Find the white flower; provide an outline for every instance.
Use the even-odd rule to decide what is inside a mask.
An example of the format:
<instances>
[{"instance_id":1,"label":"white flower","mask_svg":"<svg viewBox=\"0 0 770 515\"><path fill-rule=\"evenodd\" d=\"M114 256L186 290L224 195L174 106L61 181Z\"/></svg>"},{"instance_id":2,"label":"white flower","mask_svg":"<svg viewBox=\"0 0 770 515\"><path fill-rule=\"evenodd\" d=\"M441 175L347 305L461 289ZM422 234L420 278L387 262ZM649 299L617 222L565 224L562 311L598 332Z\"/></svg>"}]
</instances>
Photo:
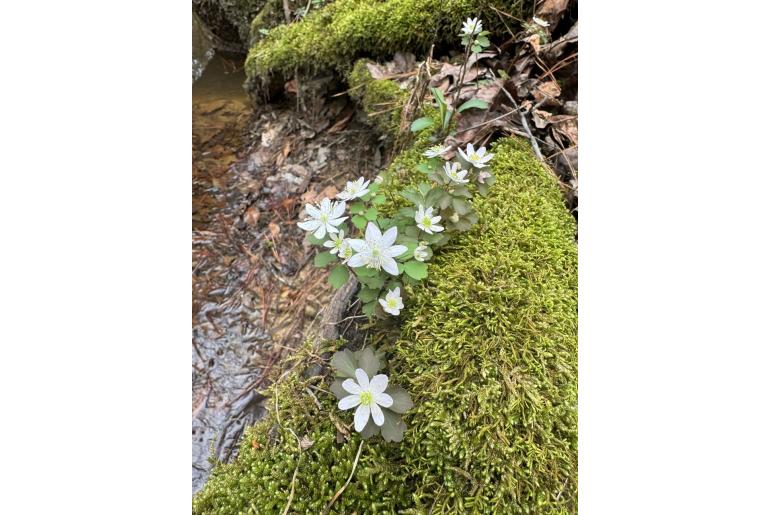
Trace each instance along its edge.
<instances>
[{"instance_id":1,"label":"white flower","mask_svg":"<svg viewBox=\"0 0 770 515\"><path fill-rule=\"evenodd\" d=\"M440 232L445 229L437 224L442 218L439 216L432 216L433 208L429 207L426 209L420 204L415 215L415 220L419 229L424 231L429 234L433 234L435 232Z\"/></svg>"},{"instance_id":2,"label":"white flower","mask_svg":"<svg viewBox=\"0 0 770 515\"><path fill-rule=\"evenodd\" d=\"M400 287L397 287L393 290L389 290L384 299L378 299L384 310L386 312L393 315L399 315L400 311L404 306L402 299L400 295Z\"/></svg>"},{"instance_id":3,"label":"white flower","mask_svg":"<svg viewBox=\"0 0 770 515\"><path fill-rule=\"evenodd\" d=\"M477 34L482 31L482 22L477 18L468 18L463 24L461 31L462 35L468 36L472 36Z\"/></svg>"},{"instance_id":4,"label":"white flower","mask_svg":"<svg viewBox=\"0 0 770 515\"><path fill-rule=\"evenodd\" d=\"M464 153L462 149L458 149L459 152L464 159L476 168L482 168L486 166L489 161L493 158L494 154L490 153L486 153L485 147L481 147L477 150L475 150L472 144L469 142Z\"/></svg>"},{"instance_id":5,"label":"white flower","mask_svg":"<svg viewBox=\"0 0 770 515\"><path fill-rule=\"evenodd\" d=\"M532 19L534 23L542 27L547 27L551 24L550 23L542 19L537 17L533 17Z\"/></svg>"},{"instance_id":6,"label":"white flower","mask_svg":"<svg viewBox=\"0 0 770 515\"><path fill-rule=\"evenodd\" d=\"M406 251L407 247L403 245L393 245L397 236L397 228L393 227L382 233L374 223L369 222L365 233L365 240L357 239L349 239L350 245L356 253L349 260L348 265L353 268L364 266L378 270L383 269L391 275L398 275L398 267L394 257L398 257Z\"/></svg>"},{"instance_id":7,"label":"white flower","mask_svg":"<svg viewBox=\"0 0 770 515\"><path fill-rule=\"evenodd\" d=\"M452 147L446 146L446 147L440 144L437 144L427 149L422 155L432 158L437 157L443 154L448 151Z\"/></svg>"},{"instance_id":8,"label":"white flower","mask_svg":"<svg viewBox=\"0 0 770 515\"><path fill-rule=\"evenodd\" d=\"M379 176L375 177L374 182L377 184L382 184L384 180L384 177L381 175L377 175Z\"/></svg>"},{"instance_id":9,"label":"white flower","mask_svg":"<svg viewBox=\"0 0 770 515\"><path fill-rule=\"evenodd\" d=\"M343 241L339 251L338 256L342 261L342 264L346 264L353 255L353 250L350 245L350 239L346 238Z\"/></svg>"},{"instance_id":10,"label":"white flower","mask_svg":"<svg viewBox=\"0 0 770 515\"><path fill-rule=\"evenodd\" d=\"M376 425L381 427L384 423L384 415L380 406L387 408L393 405L394 399L388 394L384 393L388 385L388 377L383 374L375 375L370 381L365 371L359 367L355 371L356 381L350 378L346 379L342 384L342 389L351 394L341 399L338 404L339 409L347 410L357 406L354 416L354 427L357 432L361 432L367 424L370 415Z\"/></svg>"},{"instance_id":11,"label":"white flower","mask_svg":"<svg viewBox=\"0 0 770 515\"><path fill-rule=\"evenodd\" d=\"M337 254L342 248L344 241L344 230L339 230L339 233L335 235L330 234L330 240L325 241L323 244L324 247L331 249L329 254Z\"/></svg>"},{"instance_id":12,"label":"white flower","mask_svg":"<svg viewBox=\"0 0 770 515\"><path fill-rule=\"evenodd\" d=\"M296 224L305 231L315 231L313 235L319 239L323 238L327 232L331 234L339 232L336 226L341 224L348 216L340 216L344 213L346 206L346 202L331 202L329 198L324 198L318 208L308 203L304 209L309 218Z\"/></svg>"},{"instance_id":13,"label":"white flower","mask_svg":"<svg viewBox=\"0 0 770 515\"><path fill-rule=\"evenodd\" d=\"M448 162L444 164L444 170L449 179L453 182L460 184L464 184L470 181L464 177L469 173L465 170L458 170L459 164L455 162Z\"/></svg>"},{"instance_id":14,"label":"white flower","mask_svg":"<svg viewBox=\"0 0 770 515\"><path fill-rule=\"evenodd\" d=\"M422 242L415 248L414 255L414 259L423 263L428 256L428 254L426 251L428 247Z\"/></svg>"},{"instance_id":15,"label":"white flower","mask_svg":"<svg viewBox=\"0 0 770 515\"><path fill-rule=\"evenodd\" d=\"M337 198L348 201L364 196L369 192L368 188L370 181L364 179L364 177L361 177L354 182L348 181L344 190L337 194Z\"/></svg>"},{"instance_id":16,"label":"white flower","mask_svg":"<svg viewBox=\"0 0 770 515\"><path fill-rule=\"evenodd\" d=\"M480 184L484 184L485 179L491 177L490 173L486 171L480 171L478 175L477 180Z\"/></svg>"}]
</instances>

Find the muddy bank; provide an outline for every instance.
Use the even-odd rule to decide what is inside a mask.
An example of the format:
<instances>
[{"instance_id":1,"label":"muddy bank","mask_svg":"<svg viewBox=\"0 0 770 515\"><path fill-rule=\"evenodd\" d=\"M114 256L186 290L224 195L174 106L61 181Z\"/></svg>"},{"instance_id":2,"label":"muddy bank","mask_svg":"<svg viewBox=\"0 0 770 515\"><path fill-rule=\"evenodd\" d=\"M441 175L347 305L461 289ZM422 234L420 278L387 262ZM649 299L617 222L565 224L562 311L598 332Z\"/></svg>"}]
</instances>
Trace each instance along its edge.
<instances>
[{"instance_id":1,"label":"muddy bank","mask_svg":"<svg viewBox=\"0 0 770 515\"><path fill-rule=\"evenodd\" d=\"M192 278L193 298L192 321L192 396L193 492L200 489L208 476L212 451L218 460L231 461L242 429L262 415L257 392L276 363L300 343L305 329L332 294L326 280L326 272L312 266L312 250L303 243L304 234L295 225L299 211L305 202L315 202L318 197L333 195L350 177L362 175L372 178L383 163L385 150L376 136L355 119L355 110L346 96L320 97L304 102L299 112L295 101L263 106L253 112L241 86L245 77L238 61L214 55L200 79L193 84L192 235Z\"/></svg>"}]
</instances>

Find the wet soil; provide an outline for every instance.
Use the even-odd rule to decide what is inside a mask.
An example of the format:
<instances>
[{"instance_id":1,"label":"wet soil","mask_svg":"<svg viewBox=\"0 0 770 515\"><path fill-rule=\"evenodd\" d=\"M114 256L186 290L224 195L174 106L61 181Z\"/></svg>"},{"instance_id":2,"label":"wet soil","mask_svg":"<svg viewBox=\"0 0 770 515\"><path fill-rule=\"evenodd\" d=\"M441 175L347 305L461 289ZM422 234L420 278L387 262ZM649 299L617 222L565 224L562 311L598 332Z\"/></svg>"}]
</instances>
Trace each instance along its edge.
<instances>
[{"instance_id":1,"label":"wet soil","mask_svg":"<svg viewBox=\"0 0 770 515\"><path fill-rule=\"evenodd\" d=\"M252 108L241 86L245 78L239 60L215 55L193 87L192 232L192 490L200 490L211 469L210 457L226 462L234 457L243 428L257 420L263 412L258 391L266 386L279 361L302 341L305 328L331 296L331 288L326 282L326 271L313 267L311 248L303 242L304 234L296 225L302 205L336 193L348 179L362 175L372 179L382 164L384 149L371 130L357 122L353 106L346 96L316 96Z\"/></svg>"}]
</instances>

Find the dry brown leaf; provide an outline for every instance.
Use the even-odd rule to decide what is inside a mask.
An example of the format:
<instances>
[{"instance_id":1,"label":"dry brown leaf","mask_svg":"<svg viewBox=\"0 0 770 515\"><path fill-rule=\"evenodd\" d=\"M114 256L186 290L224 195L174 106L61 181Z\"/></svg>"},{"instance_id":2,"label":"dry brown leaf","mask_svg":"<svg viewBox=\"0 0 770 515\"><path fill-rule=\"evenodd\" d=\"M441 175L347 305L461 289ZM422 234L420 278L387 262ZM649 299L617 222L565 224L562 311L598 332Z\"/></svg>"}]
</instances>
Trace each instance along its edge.
<instances>
[{"instance_id":1,"label":"dry brown leaf","mask_svg":"<svg viewBox=\"0 0 770 515\"><path fill-rule=\"evenodd\" d=\"M259 220L261 215L260 211L255 207L251 207L247 209L244 215L244 221L248 224L252 226L257 226Z\"/></svg>"},{"instance_id":2,"label":"dry brown leaf","mask_svg":"<svg viewBox=\"0 0 770 515\"><path fill-rule=\"evenodd\" d=\"M535 53L537 55L540 51L540 37L538 34L534 34L525 39L526 43L527 41L532 46Z\"/></svg>"},{"instance_id":3,"label":"dry brown leaf","mask_svg":"<svg viewBox=\"0 0 770 515\"><path fill-rule=\"evenodd\" d=\"M569 3L569 0L544 0L536 12L536 16L550 23L551 29L561 17L563 13L566 9Z\"/></svg>"},{"instance_id":4,"label":"dry brown leaf","mask_svg":"<svg viewBox=\"0 0 770 515\"><path fill-rule=\"evenodd\" d=\"M533 91L533 95L537 103L547 99L555 99L561 95L561 89L558 84L554 81L548 81L541 84Z\"/></svg>"},{"instance_id":5,"label":"dry brown leaf","mask_svg":"<svg viewBox=\"0 0 770 515\"><path fill-rule=\"evenodd\" d=\"M268 223L268 228L270 233L273 238L277 238L280 234L281 230L279 225L273 222Z\"/></svg>"}]
</instances>

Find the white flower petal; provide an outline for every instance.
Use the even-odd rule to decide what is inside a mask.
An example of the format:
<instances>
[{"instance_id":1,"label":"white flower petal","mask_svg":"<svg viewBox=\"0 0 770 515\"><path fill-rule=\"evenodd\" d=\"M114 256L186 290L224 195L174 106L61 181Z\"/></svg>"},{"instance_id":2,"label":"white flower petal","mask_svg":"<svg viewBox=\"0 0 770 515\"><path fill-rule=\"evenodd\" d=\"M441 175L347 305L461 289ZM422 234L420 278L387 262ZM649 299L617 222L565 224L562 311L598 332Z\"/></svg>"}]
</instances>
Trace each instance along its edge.
<instances>
[{"instance_id":1,"label":"white flower petal","mask_svg":"<svg viewBox=\"0 0 770 515\"><path fill-rule=\"evenodd\" d=\"M308 231L313 231L317 229L322 223L318 220L309 220L301 222L300 223L299 221L297 225L302 229Z\"/></svg>"},{"instance_id":2,"label":"white flower petal","mask_svg":"<svg viewBox=\"0 0 770 515\"><path fill-rule=\"evenodd\" d=\"M367 244L364 240L358 239L349 239L349 244L352 249L357 252L363 252L367 250Z\"/></svg>"},{"instance_id":3,"label":"white flower petal","mask_svg":"<svg viewBox=\"0 0 770 515\"><path fill-rule=\"evenodd\" d=\"M310 204L306 204L305 209L305 210L308 215L309 216L313 218L318 218L320 215L320 210L314 206Z\"/></svg>"},{"instance_id":4,"label":"white flower petal","mask_svg":"<svg viewBox=\"0 0 770 515\"><path fill-rule=\"evenodd\" d=\"M349 378L342 382L342 388L346 391L351 394L360 394L362 391L359 385L353 380L353 379Z\"/></svg>"},{"instance_id":5,"label":"white flower petal","mask_svg":"<svg viewBox=\"0 0 770 515\"><path fill-rule=\"evenodd\" d=\"M393 291L394 296L400 298L400 287L397 286Z\"/></svg>"},{"instance_id":6,"label":"white flower petal","mask_svg":"<svg viewBox=\"0 0 770 515\"><path fill-rule=\"evenodd\" d=\"M321 239L325 236L326 232L326 225L322 224L321 224L319 228L315 231L314 236L319 239Z\"/></svg>"},{"instance_id":7,"label":"white flower petal","mask_svg":"<svg viewBox=\"0 0 770 515\"><path fill-rule=\"evenodd\" d=\"M364 370L358 367L355 371L356 379L360 388L363 390L369 390L369 380L368 376Z\"/></svg>"},{"instance_id":8,"label":"white flower petal","mask_svg":"<svg viewBox=\"0 0 770 515\"><path fill-rule=\"evenodd\" d=\"M382 234L379 228L373 223L369 222L366 229L365 236L366 241L374 241L378 242L382 239Z\"/></svg>"},{"instance_id":9,"label":"white flower petal","mask_svg":"<svg viewBox=\"0 0 770 515\"><path fill-rule=\"evenodd\" d=\"M373 394L379 394L383 392L387 389L388 383L388 376L384 374L379 374L374 376L370 382L370 388Z\"/></svg>"},{"instance_id":10,"label":"white flower petal","mask_svg":"<svg viewBox=\"0 0 770 515\"><path fill-rule=\"evenodd\" d=\"M389 308L387 303L385 299L378 299L378 301L383 308L386 312L389 312Z\"/></svg>"},{"instance_id":11,"label":"white flower petal","mask_svg":"<svg viewBox=\"0 0 770 515\"><path fill-rule=\"evenodd\" d=\"M382 247L388 247L392 246L396 239L398 230L395 226L387 230L382 236L380 241Z\"/></svg>"},{"instance_id":12,"label":"white flower petal","mask_svg":"<svg viewBox=\"0 0 770 515\"><path fill-rule=\"evenodd\" d=\"M388 248L383 250L383 255L390 257L398 257L408 250L408 247L403 245L393 245Z\"/></svg>"},{"instance_id":13,"label":"white flower petal","mask_svg":"<svg viewBox=\"0 0 770 515\"><path fill-rule=\"evenodd\" d=\"M346 207L346 203L343 201L341 202L335 202L335 203L332 210L331 215L332 218L337 218L341 216L344 212Z\"/></svg>"},{"instance_id":14,"label":"white flower petal","mask_svg":"<svg viewBox=\"0 0 770 515\"><path fill-rule=\"evenodd\" d=\"M378 426L382 426L384 423L384 415L381 409L378 404L374 403L371 406L371 414L375 424Z\"/></svg>"},{"instance_id":15,"label":"white flower petal","mask_svg":"<svg viewBox=\"0 0 770 515\"><path fill-rule=\"evenodd\" d=\"M389 394L385 393L380 393L374 396L375 402L381 406L388 408L393 405L394 400Z\"/></svg>"},{"instance_id":16,"label":"white flower petal","mask_svg":"<svg viewBox=\"0 0 770 515\"><path fill-rule=\"evenodd\" d=\"M382 256L382 269L394 276L398 275L398 267L396 261L392 257L386 256Z\"/></svg>"},{"instance_id":17,"label":"white flower petal","mask_svg":"<svg viewBox=\"0 0 770 515\"><path fill-rule=\"evenodd\" d=\"M354 416L354 427L357 432L361 432L367 424L369 418L370 412L369 406L361 404L356 410Z\"/></svg>"},{"instance_id":18,"label":"white flower petal","mask_svg":"<svg viewBox=\"0 0 770 515\"><path fill-rule=\"evenodd\" d=\"M347 410L357 406L361 403L359 395L349 395L340 400L337 407L341 410Z\"/></svg>"},{"instance_id":19,"label":"white flower petal","mask_svg":"<svg viewBox=\"0 0 770 515\"><path fill-rule=\"evenodd\" d=\"M367 263L365 254L358 253L360 254L355 254L351 257L349 259L347 263L349 267L355 268L363 266Z\"/></svg>"},{"instance_id":20,"label":"white flower petal","mask_svg":"<svg viewBox=\"0 0 770 515\"><path fill-rule=\"evenodd\" d=\"M343 217L342 217L330 219L328 223L334 226L338 226L339 225L345 220L349 217L345 216Z\"/></svg>"}]
</instances>

